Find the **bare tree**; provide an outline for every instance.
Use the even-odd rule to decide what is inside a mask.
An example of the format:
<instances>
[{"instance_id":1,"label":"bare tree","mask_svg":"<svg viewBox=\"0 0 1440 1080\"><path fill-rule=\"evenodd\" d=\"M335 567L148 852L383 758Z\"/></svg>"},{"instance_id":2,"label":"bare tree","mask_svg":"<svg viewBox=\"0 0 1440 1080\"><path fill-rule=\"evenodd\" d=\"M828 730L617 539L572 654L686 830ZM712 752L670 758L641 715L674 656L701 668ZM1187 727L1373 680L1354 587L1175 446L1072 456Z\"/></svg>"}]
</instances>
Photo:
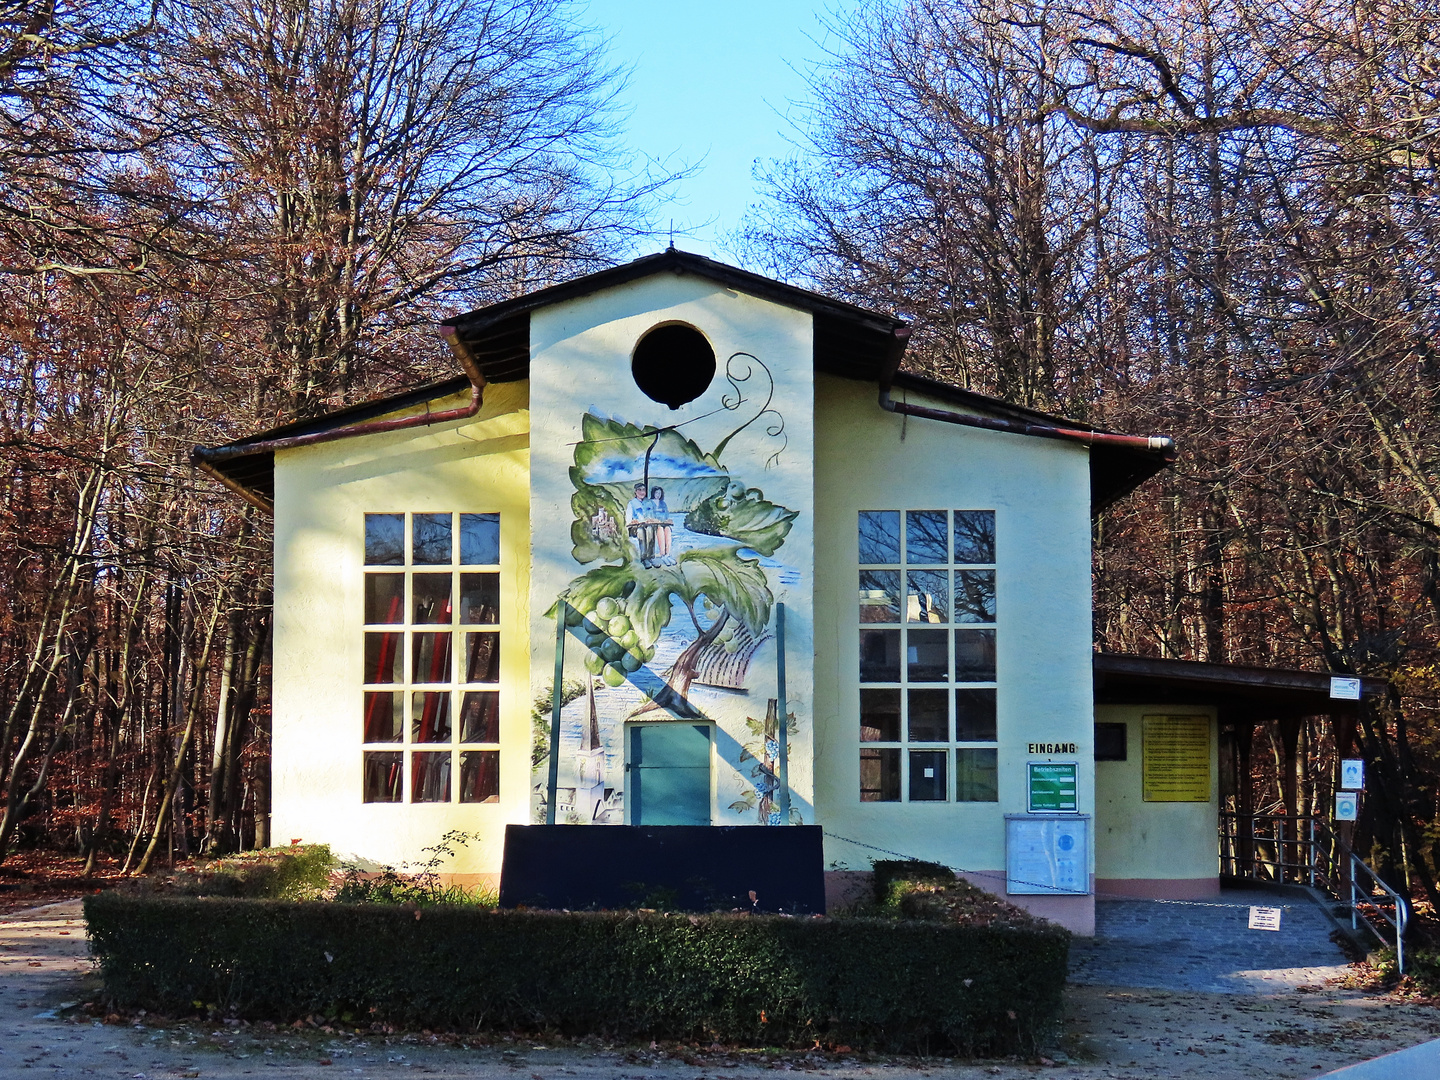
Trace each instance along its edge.
<instances>
[{"instance_id":1,"label":"bare tree","mask_svg":"<svg viewBox=\"0 0 1440 1080\"><path fill-rule=\"evenodd\" d=\"M211 292L231 332L228 360L259 387L254 415L309 415L368 384L366 365L392 376L415 357L414 331L448 306L492 300L607 258L645 229L650 198L665 181L624 167L610 103L620 76L603 61L600 41L558 0L267 0L259 4L197 4L167 33L155 76L157 95L189 107L196 143L180 167L184 186L205 196L215 277Z\"/></svg>"}]
</instances>

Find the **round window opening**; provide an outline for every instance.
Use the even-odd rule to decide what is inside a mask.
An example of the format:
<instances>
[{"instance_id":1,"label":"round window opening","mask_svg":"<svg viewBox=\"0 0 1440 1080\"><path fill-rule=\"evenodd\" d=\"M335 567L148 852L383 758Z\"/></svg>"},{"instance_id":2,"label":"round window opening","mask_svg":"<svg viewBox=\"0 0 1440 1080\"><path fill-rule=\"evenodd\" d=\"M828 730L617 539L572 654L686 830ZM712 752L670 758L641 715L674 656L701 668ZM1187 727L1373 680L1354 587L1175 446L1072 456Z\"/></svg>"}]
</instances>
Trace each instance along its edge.
<instances>
[{"instance_id":1,"label":"round window opening","mask_svg":"<svg viewBox=\"0 0 1440 1080\"><path fill-rule=\"evenodd\" d=\"M716 369L715 353L703 334L691 327L678 324L659 326L645 334L635 348L632 361L632 375L637 386L650 399L666 405L673 410L698 398L712 383Z\"/></svg>"}]
</instances>

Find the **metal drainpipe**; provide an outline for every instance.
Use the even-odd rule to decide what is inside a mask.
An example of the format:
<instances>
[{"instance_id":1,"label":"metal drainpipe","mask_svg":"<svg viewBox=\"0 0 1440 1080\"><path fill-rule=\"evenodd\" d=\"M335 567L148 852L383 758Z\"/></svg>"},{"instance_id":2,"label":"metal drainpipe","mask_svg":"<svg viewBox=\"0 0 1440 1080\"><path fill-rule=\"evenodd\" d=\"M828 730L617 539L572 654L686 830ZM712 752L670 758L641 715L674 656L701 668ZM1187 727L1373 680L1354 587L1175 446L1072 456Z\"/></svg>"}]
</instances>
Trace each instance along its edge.
<instances>
[{"instance_id":1,"label":"metal drainpipe","mask_svg":"<svg viewBox=\"0 0 1440 1080\"><path fill-rule=\"evenodd\" d=\"M483 392L486 382L469 352L452 332L444 334L471 383L470 398L465 405L446 410L390 419L363 422L323 431L213 448L197 446L192 449L191 460L202 468L237 457L323 443L349 437L394 431L470 418L478 414L483 403ZM237 485L217 476L230 490L237 490ZM242 497L257 505L254 499L242 493ZM219 470L206 469L216 476Z\"/></svg>"},{"instance_id":2,"label":"metal drainpipe","mask_svg":"<svg viewBox=\"0 0 1440 1080\"><path fill-rule=\"evenodd\" d=\"M964 426L1081 443L1092 446L1108 446L1162 453L1168 462L1174 460L1176 453L1173 440L1165 436L1135 436L1098 432L974 415L893 401L891 389L911 333L907 326L894 330L894 340L881 373L879 395L879 407L889 412L919 417Z\"/></svg>"}]
</instances>

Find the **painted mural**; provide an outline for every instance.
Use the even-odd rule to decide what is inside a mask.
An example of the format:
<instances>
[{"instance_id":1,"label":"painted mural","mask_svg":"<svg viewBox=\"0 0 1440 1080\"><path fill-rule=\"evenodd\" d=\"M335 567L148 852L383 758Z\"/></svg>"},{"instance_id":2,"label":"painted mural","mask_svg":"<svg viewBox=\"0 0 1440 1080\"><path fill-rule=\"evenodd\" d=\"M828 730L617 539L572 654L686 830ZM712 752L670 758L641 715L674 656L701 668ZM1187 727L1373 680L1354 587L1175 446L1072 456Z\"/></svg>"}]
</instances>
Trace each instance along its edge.
<instances>
[{"instance_id":1,"label":"painted mural","mask_svg":"<svg viewBox=\"0 0 1440 1080\"><path fill-rule=\"evenodd\" d=\"M782 550L800 512L766 498L762 480L784 451L784 421L767 401L738 428L736 411L746 398L731 377L736 393L710 412L668 426L607 414L593 405L583 414L569 469L571 558L584 571L570 581L546 616L567 622L567 657L583 656L585 689L564 705L557 822L617 824L624 822L624 735L627 722L715 720L719 757L730 762L735 779L718 803L738 823L780 824L776 812L774 664L754 665L758 653L774 649L773 619L777 585L795 582L799 573L784 563ZM761 464L751 448L736 464L725 456L734 438L763 417L757 429L768 446ZM543 820L547 768L535 768L534 820ZM726 718L743 718L769 698L767 719L726 723ZM753 357L740 357L745 377L769 372ZM537 743L550 719L536 710ZM716 437L707 450L700 440L709 429ZM737 357L731 357L726 374L735 372Z\"/></svg>"}]
</instances>

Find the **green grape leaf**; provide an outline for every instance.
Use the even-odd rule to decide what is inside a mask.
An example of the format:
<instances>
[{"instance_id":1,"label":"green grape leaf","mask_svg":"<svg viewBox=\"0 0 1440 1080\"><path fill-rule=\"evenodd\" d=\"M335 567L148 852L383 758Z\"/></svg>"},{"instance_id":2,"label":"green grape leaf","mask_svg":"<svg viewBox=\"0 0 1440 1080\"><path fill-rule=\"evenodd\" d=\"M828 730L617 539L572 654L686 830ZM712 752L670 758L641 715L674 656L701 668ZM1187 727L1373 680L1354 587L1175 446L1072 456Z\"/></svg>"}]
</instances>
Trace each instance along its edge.
<instances>
[{"instance_id":1,"label":"green grape leaf","mask_svg":"<svg viewBox=\"0 0 1440 1080\"><path fill-rule=\"evenodd\" d=\"M649 451L651 471L656 475L703 476L725 475L726 471L712 455L707 454L693 441L673 429L656 432L655 427L643 428L631 423L603 417L587 412L582 419L582 441L576 444L571 480L589 485L632 483L638 478L637 469Z\"/></svg>"},{"instance_id":2,"label":"green grape leaf","mask_svg":"<svg viewBox=\"0 0 1440 1080\"><path fill-rule=\"evenodd\" d=\"M768 623L773 598L764 573L757 560L740 557L737 547L728 546L692 550L679 556L678 568L682 571L686 589L681 595L692 604L701 594L722 605L754 635L759 635Z\"/></svg>"},{"instance_id":3,"label":"green grape leaf","mask_svg":"<svg viewBox=\"0 0 1440 1080\"><path fill-rule=\"evenodd\" d=\"M799 513L764 499L763 491L752 487L732 496L738 484L730 484L728 490L717 493L699 503L685 517L685 527L693 532L728 538L767 557L773 555L783 543Z\"/></svg>"}]
</instances>

